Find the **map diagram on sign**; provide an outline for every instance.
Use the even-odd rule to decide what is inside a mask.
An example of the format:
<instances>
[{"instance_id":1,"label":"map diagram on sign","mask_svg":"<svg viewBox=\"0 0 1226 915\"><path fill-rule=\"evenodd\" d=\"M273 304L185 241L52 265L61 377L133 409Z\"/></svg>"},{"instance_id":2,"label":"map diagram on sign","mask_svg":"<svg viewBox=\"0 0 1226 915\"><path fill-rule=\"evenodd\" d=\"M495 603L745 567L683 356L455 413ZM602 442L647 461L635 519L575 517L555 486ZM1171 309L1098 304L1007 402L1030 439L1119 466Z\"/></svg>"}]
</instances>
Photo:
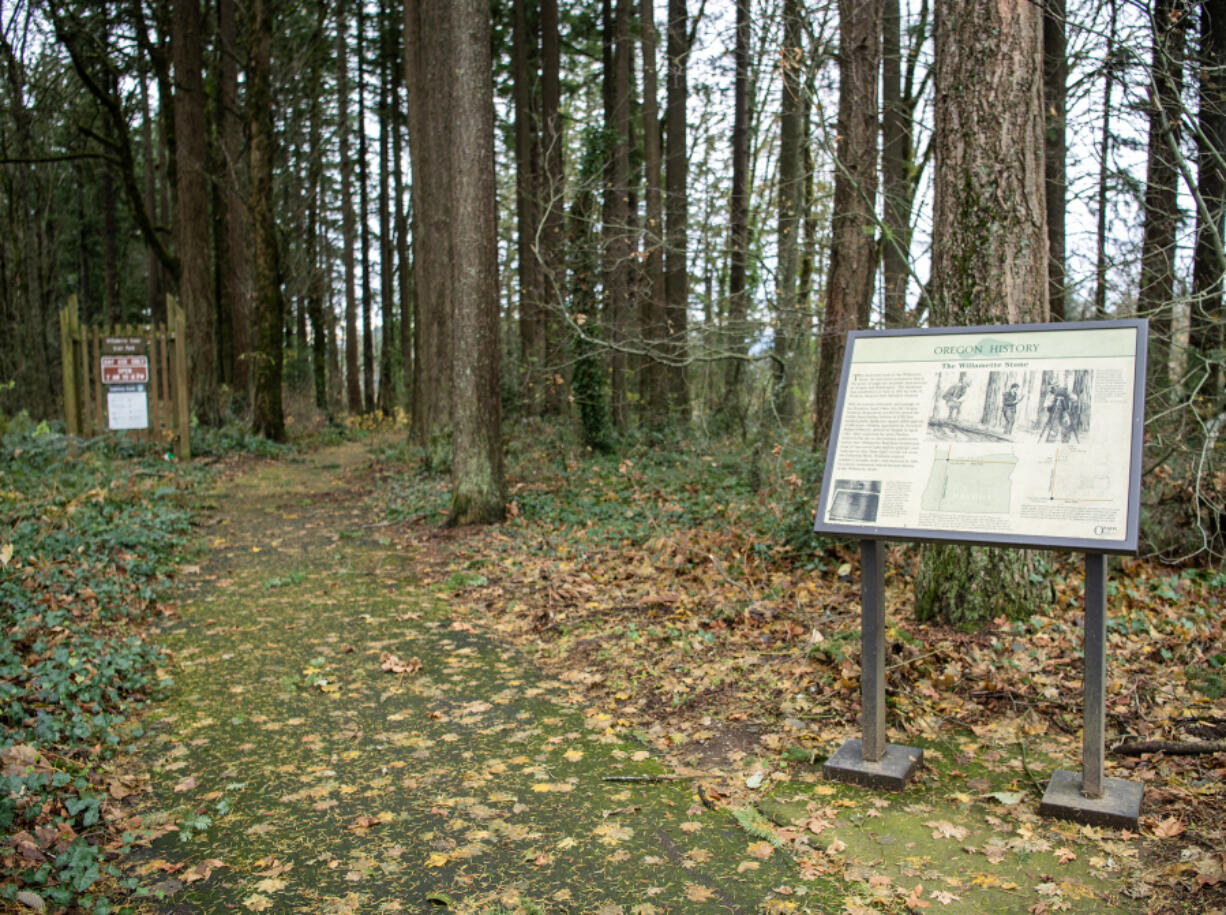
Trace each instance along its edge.
<instances>
[{"instance_id":1,"label":"map diagram on sign","mask_svg":"<svg viewBox=\"0 0 1226 915\"><path fill-rule=\"evenodd\" d=\"M958 454L952 445L942 445L937 448L932 469L922 496L921 506L924 511L964 513L1007 514L1011 508L1011 479L1019 461L1013 453Z\"/></svg>"},{"instance_id":2,"label":"map diagram on sign","mask_svg":"<svg viewBox=\"0 0 1226 915\"><path fill-rule=\"evenodd\" d=\"M1112 476L1101 461L1094 460L1088 452L1079 449L1060 448L1048 459L1043 460L1041 464L1051 464L1047 474L1047 490L1036 494L1049 501L1072 503L1112 502Z\"/></svg>"}]
</instances>

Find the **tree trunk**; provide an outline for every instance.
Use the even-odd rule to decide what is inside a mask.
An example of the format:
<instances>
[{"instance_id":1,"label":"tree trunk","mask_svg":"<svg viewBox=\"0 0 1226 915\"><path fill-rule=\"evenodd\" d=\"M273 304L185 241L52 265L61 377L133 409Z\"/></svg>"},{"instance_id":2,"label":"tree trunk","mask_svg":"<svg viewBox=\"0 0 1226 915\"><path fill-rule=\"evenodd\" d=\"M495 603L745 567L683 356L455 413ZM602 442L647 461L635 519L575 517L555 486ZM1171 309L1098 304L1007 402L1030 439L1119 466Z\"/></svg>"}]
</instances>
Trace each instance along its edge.
<instances>
[{"instance_id":1,"label":"tree trunk","mask_svg":"<svg viewBox=\"0 0 1226 915\"><path fill-rule=\"evenodd\" d=\"M381 331L380 375L378 391L378 409L385 415L392 415L395 406L393 356L395 349L393 338L395 326L395 268L396 262L391 213L391 171L394 166L390 133L395 131L395 120L390 107L391 73L395 68L391 46L391 18L386 0L380 0L378 21L380 90L378 112L379 126L379 225L380 229Z\"/></svg>"},{"instance_id":2,"label":"tree trunk","mask_svg":"<svg viewBox=\"0 0 1226 915\"><path fill-rule=\"evenodd\" d=\"M1052 321L1065 320L1065 223L1067 178L1066 104L1068 69L1066 32L1065 28L1066 0L1046 0L1044 11L1043 49L1044 69L1044 96L1046 116L1045 147L1045 182L1048 244L1049 306Z\"/></svg>"},{"instance_id":3,"label":"tree trunk","mask_svg":"<svg viewBox=\"0 0 1226 915\"><path fill-rule=\"evenodd\" d=\"M929 290L933 325L970 325L1040 321L1047 319L1048 267L1043 158L1045 121L1042 100L1042 9L1026 0L984 6L974 0L946 0L936 5L935 197L932 277ZM1036 611L1043 589L1034 580L1032 554L1023 550L929 544L922 549L914 585L917 618L937 618L971 629L1000 616L1018 619Z\"/></svg>"},{"instance_id":4,"label":"tree trunk","mask_svg":"<svg viewBox=\"0 0 1226 915\"><path fill-rule=\"evenodd\" d=\"M327 325L324 312L328 285L319 243L320 233L319 229L321 202L323 195L323 157L320 153L323 115L322 108L322 80L326 46L323 40L327 0L315 0L314 6L319 39L312 43L309 61L309 106L307 187L308 201L306 255L308 275L307 308L311 329L312 351L312 374L316 408L330 415L330 406L327 393Z\"/></svg>"},{"instance_id":5,"label":"tree trunk","mask_svg":"<svg viewBox=\"0 0 1226 915\"><path fill-rule=\"evenodd\" d=\"M174 0L173 36L172 40L175 68L174 112L177 186L176 220L176 253L181 265L180 296L186 313L192 409L201 423L216 426L221 422L210 260L209 200L207 166L207 133L205 121L202 69L202 30L199 0Z\"/></svg>"},{"instance_id":6,"label":"tree trunk","mask_svg":"<svg viewBox=\"0 0 1226 915\"><path fill-rule=\"evenodd\" d=\"M1199 131L1197 139L1198 188L1201 205L1198 209L1193 274L1193 290L1185 390L1190 398L1201 398L1201 403L1214 403L1222 388L1222 367L1226 360L1224 328L1223 289L1226 254L1223 244L1223 221L1226 214L1226 176L1222 158L1226 153L1226 2L1222 0L1205 0L1200 10L1199 85Z\"/></svg>"},{"instance_id":7,"label":"tree trunk","mask_svg":"<svg viewBox=\"0 0 1226 915\"><path fill-rule=\"evenodd\" d=\"M452 405L452 297L450 274L452 259L450 224L452 161L451 114L446 93L435 90L435 74L450 72L448 3L443 0L405 0L405 60L409 121L409 141L414 179L411 186L414 228L413 241L416 319L414 325L414 436L426 449L427 465L438 468L446 464Z\"/></svg>"},{"instance_id":8,"label":"tree trunk","mask_svg":"<svg viewBox=\"0 0 1226 915\"><path fill-rule=\"evenodd\" d=\"M1099 170L1096 200L1097 205L1096 257L1094 300L1094 317L1101 320L1106 318L1107 248L1107 211L1108 181L1110 169L1112 94L1114 79L1115 40L1117 16L1117 6L1114 0L1109 0L1110 12L1107 36L1106 57L1103 69L1104 78L1103 110L1101 123L1099 147Z\"/></svg>"},{"instance_id":9,"label":"tree trunk","mask_svg":"<svg viewBox=\"0 0 1226 915\"><path fill-rule=\"evenodd\" d=\"M878 87L883 13L882 0L840 0L839 94L837 158L832 219L832 244L825 314L822 326L815 392L814 448L825 449L829 437L846 333L859 325L872 300L874 272L873 235L864 231L875 222Z\"/></svg>"},{"instance_id":10,"label":"tree trunk","mask_svg":"<svg viewBox=\"0 0 1226 915\"><path fill-rule=\"evenodd\" d=\"M748 350L747 345L748 330L746 324L748 311L747 262L749 239L749 127L750 113L749 80L750 0L736 0L736 18L734 60L735 81L734 92L734 119L732 135L732 179L729 226L729 295L724 337L725 362L724 383L720 412L725 423L744 434L745 429L745 411L743 403L743 379Z\"/></svg>"},{"instance_id":11,"label":"tree trunk","mask_svg":"<svg viewBox=\"0 0 1226 915\"><path fill-rule=\"evenodd\" d=\"M615 0L610 24L606 19L606 41L611 43L611 68L607 78L606 129L611 139L610 158L608 164L605 206L605 321L611 347L610 356L611 409L614 426L623 431L628 425L627 359L624 347L627 342L631 299L630 228L631 215L630 202L630 88L632 49L630 31L630 0Z\"/></svg>"},{"instance_id":12,"label":"tree trunk","mask_svg":"<svg viewBox=\"0 0 1226 915\"><path fill-rule=\"evenodd\" d=\"M540 195L540 157L538 75L539 42L535 19L528 8L529 0L512 0L513 21L511 54L513 85L516 175L516 207L519 286L519 319L521 388L525 410L531 415L537 415L542 408L544 347L542 312L542 280L536 241L538 236Z\"/></svg>"},{"instance_id":13,"label":"tree trunk","mask_svg":"<svg viewBox=\"0 0 1226 915\"><path fill-rule=\"evenodd\" d=\"M413 341L412 273L408 244L408 215L406 211L402 163L403 159L403 139L404 113L401 101L401 88L403 80L403 28L393 31L394 53L392 90L393 122L393 159L396 164L393 171L394 210L398 288L400 303L399 343L400 357L401 403L407 409L412 409Z\"/></svg>"},{"instance_id":14,"label":"tree trunk","mask_svg":"<svg viewBox=\"0 0 1226 915\"><path fill-rule=\"evenodd\" d=\"M487 0L447 0L451 25L450 112L453 148L466 151L452 160L452 249L453 317L456 339L465 341L453 354L452 376L454 389L453 486L448 525L500 522L506 516L499 390L500 353L497 264L494 114L491 64L489 6Z\"/></svg>"},{"instance_id":15,"label":"tree trunk","mask_svg":"<svg viewBox=\"0 0 1226 915\"><path fill-rule=\"evenodd\" d=\"M347 37L348 18L346 0L337 0L336 15L337 30L336 41L337 75L337 128L340 160L342 229L342 255L344 272L345 320L345 348L344 352L347 408L350 413L359 413L362 409L362 393L360 377L355 262L355 217L352 196L352 161L350 155L348 109L349 99Z\"/></svg>"},{"instance_id":16,"label":"tree trunk","mask_svg":"<svg viewBox=\"0 0 1226 915\"><path fill-rule=\"evenodd\" d=\"M804 194L802 150L804 139L805 88L804 75L805 51L802 38L803 20L800 0L785 0L783 10L783 43L780 59L782 73L777 221L777 295L772 368L773 402L778 420L786 426L793 416L796 369L794 349L799 336L800 321L797 305L797 292L801 217Z\"/></svg>"},{"instance_id":17,"label":"tree trunk","mask_svg":"<svg viewBox=\"0 0 1226 915\"><path fill-rule=\"evenodd\" d=\"M372 292L370 251L368 142L366 124L365 87L365 1L358 0L356 53L357 57L359 148L358 161L360 240L362 272L362 299L361 308L362 330L362 412L370 413L375 409L374 376L374 357L372 323Z\"/></svg>"},{"instance_id":18,"label":"tree trunk","mask_svg":"<svg viewBox=\"0 0 1226 915\"><path fill-rule=\"evenodd\" d=\"M655 25L653 0L641 0L640 12L643 79L643 99L642 114L644 141L643 151L645 179L645 222L643 236L645 265L640 296L640 323L648 355L639 374L643 421L648 425L657 428L665 424L668 413L667 378L664 356L668 341L664 296L664 278L662 156L662 138L658 102L658 86L656 66L657 31Z\"/></svg>"},{"instance_id":19,"label":"tree trunk","mask_svg":"<svg viewBox=\"0 0 1226 915\"><path fill-rule=\"evenodd\" d=\"M563 120L561 110L559 13L557 0L541 0L541 86L543 165L541 188L543 198L540 205L542 225L540 258L543 270L544 317L546 388L546 412L554 417L566 411L566 389L561 374L565 362L562 314L565 287L564 214L565 181Z\"/></svg>"},{"instance_id":20,"label":"tree trunk","mask_svg":"<svg viewBox=\"0 0 1226 915\"><path fill-rule=\"evenodd\" d=\"M1154 413L1169 401L1171 384L1170 369L1173 300L1176 280L1175 265L1178 226L1180 219L1178 204L1178 168L1185 27L1186 11L1181 0L1156 0L1153 12L1153 57L1149 103L1149 138L1138 312L1150 319L1147 396Z\"/></svg>"},{"instance_id":21,"label":"tree trunk","mask_svg":"<svg viewBox=\"0 0 1226 915\"><path fill-rule=\"evenodd\" d=\"M282 404L282 372L283 362L282 327L284 311L273 202L273 181L274 135L269 81L272 28L268 0L253 0L251 10L253 23L251 57L247 75L251 170L251 214L255 230L253 239L257 301L258 349L256 354L253 426L255 432L274 441L285 440L285 428Z\"/></svg>"},{"instance_id":22,"label":"tree trunk","mask_svg":"<svg viewBox=\"0 0 1226 915\"><path fill-rule=\"evenodd\" d=\"M223 203L220 229L227 255L220 267L219 299L221 311L230 327L231 363L227 370L236 392L246 396L250 387L249 354L252 348L251 268L245 196L242 188L244 138L238 88L238 76L240 61L234 0L218 0L218 21L220 46L218 83L219 89L218 124L217 130L221 154L220 195Z\"/></svg>"},{"instance_id":23,"label":"tree trunk","mask_svg":"<svg viewBox=\"0 0 1226 915\"><path fill-rule=\"evenodd\" d=\"M665 158L665 313L669 346L668 388L672 413L685 423L688 419L690 409L686 366L688 347L688 164L686 106L688 95L688 59L690 48L686 0L669 0L666 55L668 68L667 79Z\"/></svg>"}]
</instances>

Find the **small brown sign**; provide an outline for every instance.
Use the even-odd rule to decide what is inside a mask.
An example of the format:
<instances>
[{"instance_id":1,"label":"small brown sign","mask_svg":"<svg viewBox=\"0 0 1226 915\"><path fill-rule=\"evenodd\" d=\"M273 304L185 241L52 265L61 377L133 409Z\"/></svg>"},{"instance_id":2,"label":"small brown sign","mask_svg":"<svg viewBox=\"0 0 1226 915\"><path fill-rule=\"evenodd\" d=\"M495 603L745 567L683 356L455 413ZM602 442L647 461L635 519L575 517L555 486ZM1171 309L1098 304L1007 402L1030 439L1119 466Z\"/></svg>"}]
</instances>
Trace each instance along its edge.
<instances>
[{"instance_id":1,"label":"small brown sign","mask_svg":"<svg viewBox=\"0 0 1226 915\"><path fill-rule=\"evenodd\" d=\"M107 355L126 355L145 354L147 347L146 339L138 336L104 336L101 342L101 353Z\"/></svg>"},{"instance_id":2,"label":"small brown sign","mask_svg":"<svg viewBox=\"0 0 1226 915\"><path fill-rule=\"evenodd\" d=\"M101 379L104 384L144 384L148 382L148 357L144 355L102 355L101 360Z\"/></svg>"}]
</instances>

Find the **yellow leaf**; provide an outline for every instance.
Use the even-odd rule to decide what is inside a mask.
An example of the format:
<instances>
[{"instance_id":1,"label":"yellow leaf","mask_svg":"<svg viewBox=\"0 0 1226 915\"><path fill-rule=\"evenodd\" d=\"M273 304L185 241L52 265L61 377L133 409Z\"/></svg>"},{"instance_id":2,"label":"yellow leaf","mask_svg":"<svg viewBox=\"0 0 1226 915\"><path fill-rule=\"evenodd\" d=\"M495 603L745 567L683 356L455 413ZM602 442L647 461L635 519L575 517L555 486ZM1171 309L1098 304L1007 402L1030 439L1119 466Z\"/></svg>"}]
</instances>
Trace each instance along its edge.
<instances>
[{"instance_id":1,"label":"yellow leaf","mask_svg":"<svg viewBox=\"0 0 1226 915\"><path fill-rule=\"evenodd\" d=\"M715 895L714 891L710 888L699 884L687 883L685 893L688 900L695 902L704 902L712 899Z\"/></svg>"},{"instance_id":2,"label":"yellow leaf","mask_svg":"<svg viewBox=\"0 0 1226 915\"><path fill-rule=\"evenodd\" d=\"M577 762L583 759L584 755L583 751L578 749L569 749L564 754L564 758L569 761L573 762Z\"/></svg>"},{"instance_id":3,"label":"yellow leaf","mask_svg":"<svg viewBox=\"0 0 1226 915\"><path fill-rule=\"evenodd\" d=\"M743 873L747 871L752 871L760 869L760 863L756 861L751 861L747 860L739 863L737 869L737 873Z\"/></svg>"},{"instance_id":4,"label":"yellow leaf","mask_svg":"<svg viewBox=\"0 0 1226 915\"><path fill-rule=\"evenodd\" d=\"M7 566L12 558L13 552L13 547L11 543L7 543L0 547L0 565Z\"/></svg>"},{"instance_id":5,"label":"yellow leaf","mask_svg":"<svg viewBox=\"0 0 1226 915\"><path fill-rule=\"evenodd\" d=\"M272 902L268 897L258 894L252 894L242 900L242 904L249 910L259 912L267 910L272 906Z\"/></svg>"},{"instance_id":6,"label":"yellow leaf","mask_svg":"<svg viewBox=\"0 0 1226 915\"><path fill-rule=\"evenodd\" d=\"M255 889L261 893L274 893L284 888L287 884L285 880L274 877L270 877L259 881L255 885Z\"/></svg>"},{"instance_id":7,"label":"yellow leaf","mask_svg":"<svg viewBox=\"0 0 1226 915\"><path fill-rule=\"evenodd\" d=\"M441 852L432 852L429 856L426 863L426 867L443 867L448 863L449 859L448 854Z\"/></svg>"}]
</instances>

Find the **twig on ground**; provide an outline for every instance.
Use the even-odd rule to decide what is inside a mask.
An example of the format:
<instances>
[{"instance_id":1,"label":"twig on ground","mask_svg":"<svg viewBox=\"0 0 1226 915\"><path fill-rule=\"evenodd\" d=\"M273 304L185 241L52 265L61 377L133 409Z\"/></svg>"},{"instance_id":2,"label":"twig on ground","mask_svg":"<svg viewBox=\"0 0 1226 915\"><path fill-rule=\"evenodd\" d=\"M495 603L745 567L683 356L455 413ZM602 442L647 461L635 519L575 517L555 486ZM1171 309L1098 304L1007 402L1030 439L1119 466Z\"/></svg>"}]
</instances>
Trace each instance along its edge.
<instances>
[{"instance_id":1,"label":"twig on ground","mask_svg":"<svg viewBox=\"0 0 1226 915\"><path fill-rule=\"evenodd\" d=\"M1219 753L1226 753L1226 741L1189 741L1150 740L1120 743L1111 749L1112 755L1137 756L1149 753L1164 753L1170 755L1205 755Z\"/></svg>"},{"instance_id":2,"label":"twig on ground","mask_svg":"<svg viewBox=\"0 0 1226 915\"><path fill-rule=\"evenodd\" d=\"M655 783L695 779L705 777L699 774L689 775L673 775L612 775L602 776L602 781L624 783Z\"/></svg>"}]
</instances>

